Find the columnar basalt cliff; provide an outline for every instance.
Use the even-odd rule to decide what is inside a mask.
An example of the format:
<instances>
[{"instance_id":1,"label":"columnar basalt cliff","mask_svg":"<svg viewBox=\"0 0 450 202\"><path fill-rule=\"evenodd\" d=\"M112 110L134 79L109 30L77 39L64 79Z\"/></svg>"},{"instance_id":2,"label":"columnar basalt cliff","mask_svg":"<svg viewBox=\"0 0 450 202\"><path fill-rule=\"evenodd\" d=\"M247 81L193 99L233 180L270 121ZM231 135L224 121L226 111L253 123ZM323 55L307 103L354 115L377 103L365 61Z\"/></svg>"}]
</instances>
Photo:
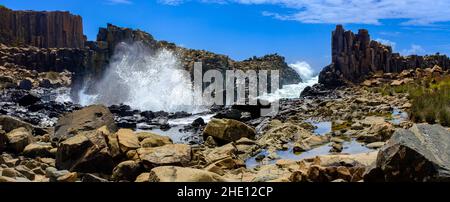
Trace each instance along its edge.
<instances>
[{"instance_id":1,"label":"columnar basalt cliff","mask_svg":"<svg viewBox=\"0 0 450 202\"><path fill-rule=\"evenodd\" d=\"M83 48L86 38L83 34L82 18L77 15L73 15L68 12L59 12L61 11L49 12L23 11L14 11L0 6L0 43L12 46L24 46L28 45L43 48Z\"/></svg>"},{"instance_id":2,"label":"columnar basalt cliff","mask_svg":"<svg viewBox=\"0 0 450 202\"><path fill-rule=\"evenodd\" d=\"M341 85L348 82L356 83L361 81L372 73L380 72L389 73L397 73L406 69L425 68L432 67L436 64L445 70L450 68L450 59L444 55L416 56L418 55L402 56L398 53L393 53L391 47L380 43L371 39L367 30L362 29L356 34L350 31L345 31L342 25L337 25L335 30L332 33L332 64L324 68L319 77L319 82L330 87Z\"/></svg>"}]
</instances>

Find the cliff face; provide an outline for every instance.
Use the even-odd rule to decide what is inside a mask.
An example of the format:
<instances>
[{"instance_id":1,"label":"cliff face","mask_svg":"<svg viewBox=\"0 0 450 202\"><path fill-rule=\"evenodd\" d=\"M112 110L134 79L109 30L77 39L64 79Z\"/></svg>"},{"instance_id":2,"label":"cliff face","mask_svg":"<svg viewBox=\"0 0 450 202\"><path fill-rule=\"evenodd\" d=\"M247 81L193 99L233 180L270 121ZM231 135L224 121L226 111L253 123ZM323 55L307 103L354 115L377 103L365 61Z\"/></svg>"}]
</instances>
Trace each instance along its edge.
<instances>
[{"instance_id":1,"label":"cliff face","mask_svg":"<svg viewBox=\"0 0 450 202\"><path fill-rule=\"evenodd\" d=\"M80 16L70 14L69 12L46 12L24 11L14 11L0 6L0 43L1 43L11 46L33 46L43 48L83 48L86 39L83 34L82 19Z\"/></svg>"},{"instance_id":2,"label":"cliff face","mask_svg":"<svg viewBox=\"0 0 450 202\"><path fill-rule=\"evenodd\" d=\"M450 61L448 57L444 55L420 56L415 55L404 57L397 53L393 53L391 47L382 44L376 41L371 40L368 31L363 29L359 30L358 34L355 34L350 31L345 31L341 25L338 25L332 33L332 64L323 69L319 76L319 82L331 87L343 84L347 82L359 82L365 77L372 73L378 72L391 73L395 73L400 72L406 69L425 68L432 67L435 65L439 65L445 70L450 68Z\"/></svg>"},{"instance_id":3,"label":"cliff face","mask_svg":"<svg viewBox=\"0 0 450 202\"><path fill-rule=\"evenodd\" d=\"M227 56L203 50L194 50L181 47L169 42L155 40L152 35L142 31L119 27L109 24L104 28L99 29L96 41L86 41L82 31L82 21L80 16L73 15L67 12L46 12L24 11L14 11L1 7L0 12L0 65L7 67L16 67L34 70L41 72L52 71L60 72L66 70L73 72L75 77L73 84L75 90L83 84L85 80L96 80L101 77L110 62L117 45L123 42L127 43L140 42L153 51L164 48L174 51L179 56L184 68L192 74L195 62L202 62L204 71L214 69L224 72L231 69L254 70L280 70L280 85L299 83L301 80L298 74L287 65L282 56L272 55L241 61L233 61Z\"/></svg>"}]
</instances>

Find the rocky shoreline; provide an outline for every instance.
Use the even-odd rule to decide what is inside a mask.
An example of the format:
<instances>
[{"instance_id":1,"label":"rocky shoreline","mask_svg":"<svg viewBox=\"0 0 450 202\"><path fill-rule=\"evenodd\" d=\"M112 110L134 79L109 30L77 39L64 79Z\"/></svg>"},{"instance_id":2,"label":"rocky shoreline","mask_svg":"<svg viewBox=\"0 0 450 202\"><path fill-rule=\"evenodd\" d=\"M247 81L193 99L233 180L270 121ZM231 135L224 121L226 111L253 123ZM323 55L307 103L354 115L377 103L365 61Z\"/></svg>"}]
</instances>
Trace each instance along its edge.
<instances>
[{"instance_id":1,"label":"rocky shoreline","mask_svg":"<svg viewBox=\"0 0 450 202\"><path fill-rule=\"evenodd\" d=\"M80 87L80 74L83 79L100 77L118 42L139 41L150 47L171 49L182 55L184 68L190 72L195 61L202 61L207 69L276 69L282 72L282 84L298 83L302 80L286 63L283 57L276 54L237 62L225 56L204 51L185 49L164 41L157 41L145 32L110 25L101 29L95 42L82 41L85 47L79 47L80 40L71 47L66 47L63 42L52 42L38 39L53 36L34 36L35 40L16 47L9 38L18 36L9 35L1 36L0 57L0 182L357 182L388 181L450 181L450 160L448 146L450 139L448 104L432 100L420 100L420 97L449 99L450 75L447 56L439 56L437 62L428 62L392 69L390 65L406 58L380 63L380 51L391 57L391 49L370 40L368 32L362 31L356 36L339 26L333 34L333 63L320 73L320 83L304 89L298 99L281 99L279 113L270 117L261 117L259 113L260 106L213 107L200 115L184 112L140 111L123 104L108 106L99 105L81 106L70 99L71 91ZM181 135L179 139L163 133L172 129ZM0 7L0 14L10 16L13 11ZM188 124L174 125L174 120L189 120ZM378 61L368 65L367 61ZM427 104L435 107L429 110ZM350 62L347 58L357 58Z\"/></svg>"}]
</instances>

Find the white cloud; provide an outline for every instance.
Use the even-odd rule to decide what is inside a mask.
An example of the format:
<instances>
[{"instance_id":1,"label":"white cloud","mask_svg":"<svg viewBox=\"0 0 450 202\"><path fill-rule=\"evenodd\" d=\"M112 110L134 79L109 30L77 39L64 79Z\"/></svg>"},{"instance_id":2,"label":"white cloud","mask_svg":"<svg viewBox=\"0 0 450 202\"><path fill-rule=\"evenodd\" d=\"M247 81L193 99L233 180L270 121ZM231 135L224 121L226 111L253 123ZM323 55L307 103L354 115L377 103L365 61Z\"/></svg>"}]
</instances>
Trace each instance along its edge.
<instances>
[{"instance_id":1,"label":"white cloud","mask_svg":"<svg viewBox=\"0 0 450 202\"><path fill-rule=\"evenodd\" d=\"M276 5L294 10L288 14L264 11L263 15L274 17L283 20L295 20L304 23L329 23L333 24L342 23L381 24L380 20L387 19L402 19L404 25L428 25L436 23L450 21L450 0L435 0L431 2L428 0L159 0L159 2L171 5L177 5L187 1L195 1L205 3L236 3L249 5L253 4L257 5L261 4L272 5Z\"/></svg>"},{"instance_id":2,"label":"white cloud","mask_svg":"<svg viewBox=\"0 0 450 202\"><path fill-rule=\"evenodd\" d=\"M107 0L107 3L111 5L122 4L132 4L131 0Z\"/></svg>"},{"instance_id":3,"label":"white cloud","mask_svg":"<svg viewBox=\"0 0 450 202\"><path fill-rule=\"evenodd\" d=\"M297 72L304 81L309 79L313 77L314 76L314 72L312 68L307 62L303 61L296 61L298 62L288 65Z\"/></svg>"},{"instance_id":4,"label":"white cloud","mask_svg":"<svg viewBox=\"0 0 450 202\"><path fill-rule=\"evenodd\" d=\"M394 42L386 39L378 38L374 40L377 41L384 45L388 45L388 46L392 47L393 51L394 49L395 51L396 43Z\"/></svg>"},{"instance_id":5,"label":"white cloud","mask_svg":"<svg viewBox=\"0 0 450 202\"><path fill-rule=\"evenodd\" d=\"M424 48L422 48L422 46L414 44L413 43L409 49L405 49L401 51L401 54L404 55L418 55L422 54L426 52Z\"/></svg>"}]
</instances>

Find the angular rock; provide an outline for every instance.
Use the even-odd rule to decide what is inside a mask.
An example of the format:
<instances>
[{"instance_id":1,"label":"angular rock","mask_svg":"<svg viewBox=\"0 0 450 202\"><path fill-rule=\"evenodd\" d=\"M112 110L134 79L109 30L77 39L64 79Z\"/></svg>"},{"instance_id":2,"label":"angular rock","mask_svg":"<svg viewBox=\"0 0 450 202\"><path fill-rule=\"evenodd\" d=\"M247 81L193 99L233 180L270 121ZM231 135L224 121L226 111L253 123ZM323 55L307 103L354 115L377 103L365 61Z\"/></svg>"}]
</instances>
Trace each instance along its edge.
<instances>
[{"instance_id":1,"label":"angular rock","mask_svg":"<svg viewBox=\"0 0 450 202\"><path fill-rule=\"evenodd\" d=\"M157 167L152 169L149 175L149 181L152 182L226 182L227 180L219 175L214 173L202 170L197 169L180 167L172 166L163 166Z\"/></svg>"},{"instance_id":2,"label":"angular rock","mask_svg":"<svg viewBox=\"0 0 450 202\"><path fill-rule=\"evenodd\" d=\"M381 148L378 154L376 162L364 173L364 181L417 181L421 182L426 181L450 181L450 152L449 148L450 138L450 132L440 125L414 124L409 130L403 129L398 129L393 135L386 145Z\"/></svg>"},{"instance_id":3,"label":"angular rock","mask_svg":"<svg viewBox=\"0 0 450 202\"><path fill-rule=\"evenodd\" d=\"M82 109L66 114L59 119L55 126L55 130L54 137L59 140L63 140L76 135L80 132L89 131L95 130L105 125L109 131L116 132L117 128L114 121L114 117L109 110L109 109L101 105L92 105Z\"/></svg>"},{"instance_id":4,"label":"angular rock","mask_svg":"<svg viewBox=\"0 0 450 202\"><path fill-rule=\"evenodd\" d=\"M30 131L35 135L43 135L48 133L48 132L41 128L34 126L31 124L23 121L17 118L10 116L4 115L0 115L0 125L2 126L2 130L9 132L15 129L23 127Z\"/></svg>"},{"instance_id":5,"label":"angular rock","mask_svg":"<svg viewBox=\"0 0 450 202\"><path fill-rule=\"evenodd\" d=\"M217 140L223 142L229 142L236 141L243 137L251 139L255 139L256 133L255 129L241 122L235 120L229 119L212 119L207 125L203 132L203 138L205 139L209 136L211 136Z\"/></svg>"},{"instance_id":6,"label":"angular rock","mask_svg":"<svg viewBox=\"0 0 450 202\"><path fill-rule=\"evenodd\" d=\"M138 162L131 160L127 160L129 161L124 161L118 164L113 170L112 179L116 180L117 181L123 180L130 181L130 182L134 181L139 174L144 170L141 164Z\"/></svg>"},{"instance_id":7,"label":"angular rock","mask_svg":"<svg viewBox=\"0 0 450 202\"><path fill-rule=\"evenodd\" d=\"M72 137L60 143L57 151L56 158L56 167L59 169L65 169L70 171L83 172L96 172L111 173L112 169L114 165L112 156L109 149L104 136L102 132L98 131L92 131L84 133Z\"/></svg>"},{"instance_id":8,"label":"angular rock","mask_svg":"<svg viewBox=\"0 0 450 202\"><path fill-rule=\"evenodd\" d=\"M145 137L140 143L141 147L155 147L162 146L167 144L171 144L173 143L171 139L169 137L165 136L163 136L151 133L145 132ZM138 140L139 138L139 137L143 137L142 133L141 132L139 136L138 134Z\"/></svg>"},{"instance_id":9,"label":"angular rock","mask_svg":"<svg viewBox=\"0 0 450 202\"><path fill-rule=\"evenodd\" d=\"M130 129L121 129L115 134L117 134L118 142L120 149L123 153L125 153L130 150L134 150L140 148L140 144L138 139L135 133Z\"/></svg>"},{"instance_id":10,"label":"angular rock","mask_svg":"<svg viewBox=\"0 0 450 202\"><path fill-rule=\"evenodd\" d=\"M6 135L6 136L8 140L7 148L12 151L18 153L22 152L26 146L32 142L33 142L33 137L31 133L27 128L22 127L13 130L7 134Z\"/></svg>"},{"instance_id":11,"label":"angular rock","mask_svg":"<svg viewBox=\"0 0 450 202\"><path fill-rule=\"evenodd\" d=\"M19 86L20 89L27 90L31 90L33 86L32 82L28 79L25 79L20 81L18 86Z\"/></svg>"},{"instance_id":12,"label":"angular rock","mask_svg":"<svg viewBox=\"0 0 450 202\"><path fill-rule=\"evenodd\" d=\"M37 142L29 144L24 148L23 153L23 155L29 157L51 157L53 156L51 152L50 151L53 147L52 148L51 143L41 142Z\"/></svg>"},{"instance_id":13,"label":"angular rock","mask_svg":"<svg viewBox=\"0 0 450 202\"><path fill-rule=\"evenodd\" d=\"M137 150L139 157L146 166L151 167L169 165L183 166L187 166L190 162L192 157L191 156L191 148L189 145L181 144L169 144L163 146L157 147L145 148L141 148Z\"/></svg>"}]
</instances>

